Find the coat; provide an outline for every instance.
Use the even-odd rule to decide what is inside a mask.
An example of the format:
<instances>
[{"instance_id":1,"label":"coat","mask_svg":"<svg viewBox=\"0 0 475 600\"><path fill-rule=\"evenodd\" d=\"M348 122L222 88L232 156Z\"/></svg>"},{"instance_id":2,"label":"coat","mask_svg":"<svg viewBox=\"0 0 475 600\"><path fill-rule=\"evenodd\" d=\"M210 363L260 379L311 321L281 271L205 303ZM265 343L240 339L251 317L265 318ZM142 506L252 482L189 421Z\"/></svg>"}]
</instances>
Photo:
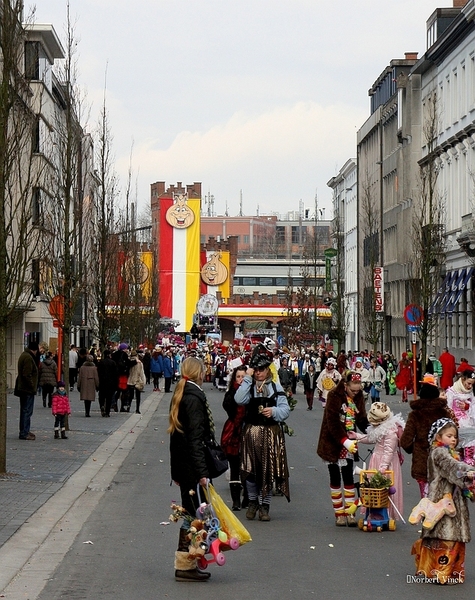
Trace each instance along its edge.
<instances>
[{"instance_id":1,"label":"coat","mask_svg":"<svg viewBox=\"0 0 475 600\"><path fill-rule=\"evenodd\" d=\"M55 387L57 382L57 366L55 361L50 357L46 357L39 367L39 385L42 386L48 385L54 387Z\"/></svg>"},{"instance_id":2,"label":"coat","mask_svg":"<svg viewBox=\"0 0 475 600\"><path fill-rule=\"evenodd\" d=\"M190 483L190 489L195 489L198 482L201 478L209 476L205 455L205 441L212 437L206 403L206 397L203 391L194 383L186 381L182 398L179 406L178 417L183 434L176 430L170 435L170 455L172 480L181 484Z\"/></svg>"},{"instance_id":3,"label":"coat","mask_svg":"<svg viewBox=\"0 0 475 600\"><path fill-rule=\"evenodd\" d=\"M442 375L440 378L440 386L444 389L446 389L452 385L454 378L456 374L456 366L455 357L449 352L444 352L440 355L439 360L442 365Z\"/></svg>"},{"instance_id":4,"label":"coat","mask_svg":"<svg viewBox=\"0 0 475 600\"><path fill-rule=\"evenodd\" d=\"M318 374L314 370L313 382L311 386L310 381L310 376L308 371L303 375L303 380L304 392L308 392L315 391L317 384Z\"/></svg>"},{"instance_id":5,"label":"coat","mask_svg":"<svg viewBox=\"0 0 475 600\"><path fill-rule=\"evenodd\" d=\"M70 405L69 400L67 394L60 394L56 391L52 396L52 415L62 415L71 414Z\"/></svg>"},{"instance_id":6,"label":"coat","mask_svg":"<svg viewBox=\"0 0 475 600\"><path fill-rule=\"evenodd\" d=\"M411 475L414 479L427 482L427 464L429 449L428 434L432 423L441 418L450 416L447 408L447 404L446 400L441 398L433 399L424 399L420 398L410 402L411 411L408 416L407 422L403 433L400 440L400 445L408 454L412 454L412 458Z\"/></svg>"},{"instance_id":7,"label":"coat","mask_svg":"<svg viewBox=\"0 0 475 600\"><path fill-rule=\"evenodd\" d=\"M18 376L16 384L16 389L19 393L27 395L32 395L36 394L38 385L38 369L34 353L27 349L20 355L18 362Z\"/></svg>"},{"instance_id":8,"label":"coat","mask_svg":"<svg viewBox=\"0 0 475 600\"><path fill-rule=\"evenodd\" d=\"M164 378L171 378L175 375L175 370L173 364L172 358L168 356L164 356L162 361L163 365L163 374Z\"/></svg>"},{"instance_id":9,"label":"coat","mask_svg":"<svg viewBox=\"0 0 475 600\"><path fill-rule=\"evenodd\" d=\"M343 447L343 441L348 438L344 420L345 410L347 403L347 398L344 381L340 381L336 387L328 393L328 395L324 412L317 449L317 454L325 461L332 463L337 462ZM364 434L369 424L366 414L363 392L359 391L353 399L358 411L355 417L355 424Z\"/></svg>"},{"instance_id":10,"label":"coat","mask_svg":"<svg viewBox=\"0 0 475 600\"><path fill-rule=\"evenodd\" d=\"M99 388L99 378L97 368L92 361L86 361L79 370L77 385L78 390L80 393L80 400L95 401L96 396L96 392Z\"/></svg>"},{"instance_id":11,"label":"coat","mask_svg":"<svg viewBox=\"0 0 475 600\"><path fill-rule=\"evenodd\" d=\"M461 491L464 479L463 474L473 470L473 467L459 461L451 455L445 446L431 448L428 461L428 475L430 483L428 497L432 502L438 502L447 493L451 493L456 510L455 516L444 515L430 531L423 530L422 537L451 541L470 542L470 522L467 501Z\"/></svg>"},{"instance_id":12,"label":"coat","mask_svg":"<svg viewBox=\"0 0 475 600\"><path fill-rule=\"evenodd\" d=\"M150 365L150 369L151 373L157 373L162 374L163 372L163 358L162 354L158 353L153 353L151 358Z\"/></svg>"},{"instance_id":13,"label":"coat","mask_svg":"<svg viewBox=\"0 0 475 600\"><path fill-rule=\"evenodd\" d=\"M97 368L99 379L99 390L106 392L112 392L116 390L118 386L118 382L119 370L116 362L109 357L105 357L99 361Z\"/></svg>"},{"instance_id":14,"label":"coat","mask_svg":"<svg viewBox=\"0 0 475 600\"><path fill-rule=\"evenodd\" d=\"M136 359L135 365L130 369L129 373L129 377L127 383L128 386L132 386L136 389L142 391L146 383L146 379L143 366L140 360Z\"/></svg>"}]
</instances>

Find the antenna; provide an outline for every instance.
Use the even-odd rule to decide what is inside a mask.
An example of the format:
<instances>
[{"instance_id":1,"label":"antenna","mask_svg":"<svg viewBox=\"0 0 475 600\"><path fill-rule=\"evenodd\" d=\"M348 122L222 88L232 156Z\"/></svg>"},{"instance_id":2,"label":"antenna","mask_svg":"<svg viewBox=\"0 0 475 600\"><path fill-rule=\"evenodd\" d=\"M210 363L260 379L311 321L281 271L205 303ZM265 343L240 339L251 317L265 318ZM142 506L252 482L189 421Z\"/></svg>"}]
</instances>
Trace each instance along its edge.
<instances>
[{"instance_id":1,"label":"antenna","mask_svg":"<svg viewBox=\"0 0 475 600\"><path fill-rule=\"evenodd\" d=\"M226 201L225 216L227 217L229 216L228 205L227 199Z\"/></svg>"},{"instance_id":2,"label":"antenna","mask_svg":"<svg viewBox=\"0 0 475 600\"><path fill-rule=\"evenodd\" d=\"M242 188L240 191L240 205L239 216L241 217L243 216L242 207L243 197L242 192Z\"/></svg>"}]
</instances>

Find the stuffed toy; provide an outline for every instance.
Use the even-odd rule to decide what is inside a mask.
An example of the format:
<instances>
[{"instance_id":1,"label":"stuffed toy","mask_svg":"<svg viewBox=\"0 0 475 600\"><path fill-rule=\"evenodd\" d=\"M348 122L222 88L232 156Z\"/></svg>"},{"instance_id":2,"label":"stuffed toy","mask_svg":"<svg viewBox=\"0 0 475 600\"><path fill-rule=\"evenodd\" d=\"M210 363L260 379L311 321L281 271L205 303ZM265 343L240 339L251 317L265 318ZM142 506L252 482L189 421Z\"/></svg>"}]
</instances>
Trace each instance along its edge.
<instances>
[{"instance_id":1,"label":"stuffed toy","mask_svg":"<svg viewBox=\"0 0 475 600\"><path fill-rule=\"evenodd\" d=\"M413 509L409 517L409 522L412 524L416 524L424 517L422 524L423 528L427 530L432 529L439 520L446 514L452 517L456 515L456 509L451 494L447 492L436 504L427 498L422 498L419 502Z\"/></svg>"},{"instance_id":2,"label":"stuffed toy","mask_svg":"<svg viewBox=\"0 0 475 600\"><path fill-rule=\"evenodd\" d=\"M208 550L208 546L206 542L207 532L204 528L204 523L200 519L196 519L191 522L189 532L187 537L190 541L188 559L193 560L205 555Z\"/></svg>"}]
</instances>

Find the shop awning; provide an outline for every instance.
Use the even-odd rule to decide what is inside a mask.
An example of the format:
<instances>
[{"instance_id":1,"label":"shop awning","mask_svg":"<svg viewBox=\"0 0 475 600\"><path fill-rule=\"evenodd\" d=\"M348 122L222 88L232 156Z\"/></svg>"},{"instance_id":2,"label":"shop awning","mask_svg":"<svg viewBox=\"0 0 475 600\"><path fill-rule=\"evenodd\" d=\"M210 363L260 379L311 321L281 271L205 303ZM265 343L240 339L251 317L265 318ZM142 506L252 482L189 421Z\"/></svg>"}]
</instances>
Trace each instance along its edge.
<instances>
[{"instance_id":1,"label":"shop awning","mask_svg":"<svg viewBox=\"0 0 475 600\"><path fill-rule=\"evenodd\" d=\"M447 294L450 289L452 279L454 274L453 272L447 273L443 282L437 293L433 302L429 308L428 313L430 315L434 314L438 314L441 306L445 304Z\"/></svg>"},{"instance_id":2,"label":"shop awning","mask_svg":"<svg viewBox=\"0 0 475 600\"><path fill-rule=\"evenodd\" d=\"M473 267L465 269L460 270L460 271L455 284L452 285L452 292L451 294L445 310L448 318L451 318L453 313L457 306L464 290L465 290L471 278L474 271Z\"/></svg>"}]
</instances>

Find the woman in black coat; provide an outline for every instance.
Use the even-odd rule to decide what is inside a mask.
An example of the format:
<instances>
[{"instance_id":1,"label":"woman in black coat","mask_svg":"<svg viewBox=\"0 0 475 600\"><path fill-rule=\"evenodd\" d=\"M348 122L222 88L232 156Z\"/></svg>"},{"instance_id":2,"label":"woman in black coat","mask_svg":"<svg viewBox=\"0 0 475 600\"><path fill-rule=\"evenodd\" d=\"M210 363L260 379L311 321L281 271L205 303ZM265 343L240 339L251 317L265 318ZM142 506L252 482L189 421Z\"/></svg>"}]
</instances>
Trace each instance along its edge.
<instances>
[{"instance_id":1,"label":"woman in black coat","mask_svg":"<svg viewBox=\"0 0 475 600\"><path fill-rule=\"evenodd\" d=\"M209 475L205 455L205 442L214 436L214 426L206 397L201 387L205 373L205 366L203 362L193 357L188 357L181 364L181 379L177 384L171 401L169 419L171 470L172 479L180 488L182 506L191 516L195 516L198 506L197 494L190 495L190 490L196 491L197 485L206 486ZM179 581L201 581L209 577L209 573L203 573L197 569L196 560L190 560L189 555L188 524L184 521L180 530L178 549L175 555L175 578Z\"/></svg>"}]
</instances>

